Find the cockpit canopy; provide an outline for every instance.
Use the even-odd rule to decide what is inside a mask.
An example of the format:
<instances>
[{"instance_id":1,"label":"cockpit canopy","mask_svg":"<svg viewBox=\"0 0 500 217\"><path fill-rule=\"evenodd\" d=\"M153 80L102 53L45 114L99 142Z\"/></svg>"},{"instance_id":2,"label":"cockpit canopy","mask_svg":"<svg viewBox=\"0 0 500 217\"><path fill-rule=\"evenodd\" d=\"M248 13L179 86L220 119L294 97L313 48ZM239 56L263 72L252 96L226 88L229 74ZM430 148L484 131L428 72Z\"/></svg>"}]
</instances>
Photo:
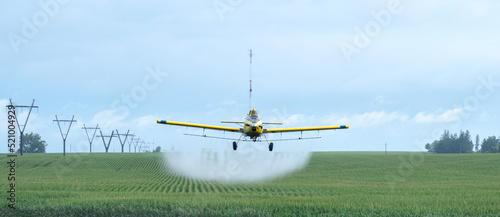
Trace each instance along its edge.
<instances>
[{"instance_id":1,"label":"cockpit canopy","mask_svg":"<svg viewBox=\"0 0 500 217\"><path fill-rule=\"evenodd\" d=\"M261 121L260 120L260 119L255 109L252 108L249 113L246 119L248 121L255 124Z\"/></svg>"},{"instance_id":2,"label":"cockpit canopy","mask_svg":"<svg viewBox=\"0 0 500 217\"><path fill-rule=\"evenodd\" d=\"M258 115L255 109L251 109L248 115L254 117L258 117Z\"/></svg>"}]
</instances>

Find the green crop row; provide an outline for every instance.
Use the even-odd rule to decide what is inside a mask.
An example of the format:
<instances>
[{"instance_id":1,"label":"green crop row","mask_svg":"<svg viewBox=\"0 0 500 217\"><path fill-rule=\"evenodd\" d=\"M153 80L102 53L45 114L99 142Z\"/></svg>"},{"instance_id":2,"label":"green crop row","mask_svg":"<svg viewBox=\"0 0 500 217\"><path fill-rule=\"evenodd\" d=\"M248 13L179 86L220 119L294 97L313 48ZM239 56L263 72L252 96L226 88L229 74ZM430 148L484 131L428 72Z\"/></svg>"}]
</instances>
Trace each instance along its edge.
<instances>
[{"instance_id":1,"label":"green crop row","mask_svg":"<svg viewBox=\"0 0 500 217\"><path fill-rule=\"evenodd\" d=\"M274 180L251 184L230 184L212 181L195 180L170 171L160 153L138 154L69 154L65 157L54 154L28 154L17 158L16 191L16 210L7 208L8 201L4 199L0 216L140 216L287 216L445 216L500 216L500 154L441 155L418 153L360 153L342 152L337 153L314 153L309 163L304 169ZM2 193L7 191L9 183L5 178L0 183ZM2 167L6 176L9 168ZM3 155L0 160L7 162L7 158Z\"/></svg>"}]
</instances>

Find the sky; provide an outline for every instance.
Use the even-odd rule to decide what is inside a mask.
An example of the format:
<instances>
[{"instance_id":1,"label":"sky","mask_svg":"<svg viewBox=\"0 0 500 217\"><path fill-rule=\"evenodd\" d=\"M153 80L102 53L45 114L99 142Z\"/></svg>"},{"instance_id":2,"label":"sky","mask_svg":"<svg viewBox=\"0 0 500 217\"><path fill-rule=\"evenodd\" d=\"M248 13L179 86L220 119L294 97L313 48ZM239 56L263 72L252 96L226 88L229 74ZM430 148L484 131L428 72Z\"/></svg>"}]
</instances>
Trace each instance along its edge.
<instances>
[{"instance_id":1,"label":"sky","mask_svg":"<svg viewBox=\"0 0 500 217\"><path fill-rule=\"evenodd\" d=\"M7 141L7 105L12 98L14 105L31 105L32 99L39 108L33 110L24 133L37 132L48 143L47 152L62 153L62 138L55 118L78 120L71 126L67 139L67 152L89 152L89 144L83 126L94 127L98 124L105 136L117 130L123 135L128 130L149 144L149 151L159 145L164 150L175 150L196 142L220 149L230 149L231 141L194 138L186 138L185 132L202 134L203 130L155 124L157 119L216 125L221 125L220 120L241 121L249 111L249 49L253 51L252 73L253 87L252 104L265 122L283 121L283 127L304 127L349 124L349 130L326 131L320 132L321 139L301 142L314 151L384 151L386 143L388 151L424 151L425 144L439 138L445 128L455 134L466 129L475 137L499 136L500 78L500 27L500 2L483 0L476 1L454 0L433 1L385 0L351 2L347 1L248 1L244 0L166 1L111 1L41 0L37 1L3 1L0 5L0 103L1 139ZM102 138L94 138L92 152L105 152ZM238 139L239 135L206 130L205 134ZM109 152L119 152L121 148L118 138L112 138ZM287 151L288 142L282 141L274 144L275 151ZM27 110L16 111L20 120L25 121ZM288 138L301 136L297 134L284 134L272 138ZM0 147L0 152L6 153L8 149L6 143ZM317 136L319 132L310 132L307 136ZM62 122L61 129L66 130L68 125Z\"/></svg>"}]
</instances>

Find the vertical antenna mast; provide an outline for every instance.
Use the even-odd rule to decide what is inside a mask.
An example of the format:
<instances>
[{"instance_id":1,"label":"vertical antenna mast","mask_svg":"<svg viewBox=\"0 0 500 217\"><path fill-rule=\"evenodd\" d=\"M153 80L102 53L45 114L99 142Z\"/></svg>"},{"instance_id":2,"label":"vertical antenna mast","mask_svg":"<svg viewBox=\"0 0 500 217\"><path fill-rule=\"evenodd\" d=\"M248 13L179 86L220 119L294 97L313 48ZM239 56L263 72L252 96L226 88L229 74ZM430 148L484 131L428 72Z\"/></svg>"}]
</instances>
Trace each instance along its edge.
<instances>
[{"instance_id":1,"label":"vertical antenna mast","mask_svg":"<svg viewBox=\"0 0 500 217\"><path fill-rule=\"evenodd\" d=\"M251 110L252 108L252 100L251 102L252 94L252 67L251 68L252 62L252 58L253 54L252 53L252 49L250 49L250 59L249 74L250 74L249 79L250 84L249 95L249 105Z\"/></svg>"}]
</instances>

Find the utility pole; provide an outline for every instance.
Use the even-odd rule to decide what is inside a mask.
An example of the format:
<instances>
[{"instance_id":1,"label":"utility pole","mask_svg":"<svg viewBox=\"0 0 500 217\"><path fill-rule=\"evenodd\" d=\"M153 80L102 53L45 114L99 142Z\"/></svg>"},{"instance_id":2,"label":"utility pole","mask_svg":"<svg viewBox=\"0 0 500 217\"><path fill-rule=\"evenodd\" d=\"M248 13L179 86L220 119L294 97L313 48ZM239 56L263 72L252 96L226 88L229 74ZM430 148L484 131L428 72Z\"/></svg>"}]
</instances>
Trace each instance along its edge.
<instances>
[{"instance_id":1,"label":"utility pole","mask_svg":"<svg viewBox=\"0 0 500 217\"><path fill-rule=\"evenodd\" d=\"M61 135L63 140L63 156L65 156L66 150L65 152L66 144L66 140L70 129L73 122L77 122L78 121L74 120L74 114L71 120L59 120L57 117L57 115L55 115L56 118L57 119L52 121L56 121L60 130ZM69 126L67 130L66 134L63 134L62 130L60 126L60 122L69 122Z\"/></svg>"},{"instance_id":2,"label":"utility pole","mask_svg":"<svg viewBox=\"0 0 500 217\"><path fill-rule=\"evenodd\" d=\"M97 137L101 137L104 144L105 150L107 154L109 149L109 148L111 141L113 137L116 137L116 135L114 135L114 131L112 131L111 135L103 135L101 129L100 132L101 135ZM107 145L104 139L104 137L109 137L109 140Z\"/></svg>"},{"instance_id":3,"label":"utility pole","mask_svg":"<svg viewBox=\"0 0 500 217\"><path fill-rule=\"evenodd\" d=\"M141 149L147 147L145 146L146 142L142 140L141 140L139 148L139 152L141 152Z\"/></svg>"},{"instance_id":4,"label":"utility pole","mask_svg":"<svg viewBox=\"0 0 500 217\"><path fill-rule=\"evenodd\" d=\"M132 138L128 140L130 141L128 142L129 146L129 154L131 151L131 145L134 141L134 139L135 135L133 134L131 134L128 136Z\"/></svg>"},{"instance_id":5,"label":"utility pole","mask_svg":"<svg viewBox=\"0 0 500 217\"><path fill-rule=\"evenodd\" d=\"M140 139L140 137L135 140L134 148L134 152L137 152L137 148L139 145L139 151L140 153L140 148L139 144L142 144L143 141Z\"/></svg>"},{"instance_id":6,"label":"utility pole","mask_svg":"<svg viewBox=\"0 0 500 217\"><path fill-rule=\"evenodd\" d=\"M139 140L136 140L135 151L136 151L137 146L139 149L139 154L140 152L141 146L143 142L143 140L139 138Z\"/></svg>"},{"instance_id":7,"label":"utility pole","mask_svg":"<svg viewBox=\"0 0 500 217\"><path fill-rule=\"evenodd\" d=\"M84 123L84 127L81 128L84 129L86 133L87 137L89 141L90 147L90 153L92 153L92 147L93 139L95 138L96 132L99 128L97 123L96 127L86 127ZM92 130L93 128L94 132L92 138L90 138L87 130Z\"/></svg>"},{"instance_id":8,"label":"utility pole","mask_svg":"<svg viewBox=\"0 0 500 217\"><path fill-rule=\"evenodd\" d=\"M118 130L116 130L117 132L117 136L119 139L121 146L121 152L124 153L124 146L126 142L128 135L129 137L129 131L131 130L128 130L126 134L119 134ZM124 138L123 143L120 136L121 135L125 135L125 140Z\"/></svg>"},{"instance_id":9,"label":"utility pole","mask_svg":"<svg viewBox=\"0 0 500 217\"><path fill-rule=\"evenodd\" d=\"M149 143L148 142L148 147L154 148L152 149L155 151L156 151L156 147L154 147L155 143L153 142ZM151 145L153 146L150 146Z\"/></svg>"},{"instance_id":10,"label":"utility pole","mask_svg":"<svg viewBox=\"0 0 500 217\"><path fill-rule=\"evenodd\" d=\"M14 106L14 113L16 108L29 108L29 111L24 125L19 125L19 122L17 117L18 115L16 114L14 115L18 128L20 131L20 154L22 157L23 153L23 137L24 131L26 127L28 120L32 110L32 108L37 108L38 110L38 106L34 106L35 99L34 98L31 106L15 106L13 104L11 99L10 98L10 103L13 107ZM20 126L24 126L23 127L21 130Z\"/></svg>"},{"instance_id":11,"label":"utility pole","mask_svg":"<svg viewBox=\"0 0 500 217\"><path fill-rule=\"evenodd\" d=\"M149 142L148 142L145 147L146 150L150 150L150 144L153 144Z\"/></svg>"},{"instance_id":12,"label":"utility pole","mask_svg":"<svg viewBox=\"0 0 500 217\"><path fill-rule=\"evenodd\" d=\"M137 138L134 138L130 141L133 145L134 143L134 152L137 152L137 147L140 141L141 141L140 137L135 137Z\"/></svg>"}]
</instances>

